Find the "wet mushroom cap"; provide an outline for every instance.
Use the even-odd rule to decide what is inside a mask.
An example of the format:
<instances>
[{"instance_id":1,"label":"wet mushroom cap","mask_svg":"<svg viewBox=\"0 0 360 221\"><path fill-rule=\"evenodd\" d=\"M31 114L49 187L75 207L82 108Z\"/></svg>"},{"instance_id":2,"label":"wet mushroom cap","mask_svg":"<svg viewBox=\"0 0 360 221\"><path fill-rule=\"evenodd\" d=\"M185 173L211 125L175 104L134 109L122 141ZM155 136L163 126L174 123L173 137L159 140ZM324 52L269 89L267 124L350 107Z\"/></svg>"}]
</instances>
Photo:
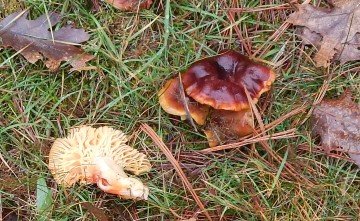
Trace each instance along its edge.
<instances>
[{"instance_id":1,"label":"wet mushroom cap","mask_svg":"<svg viewBox=\"0 0 360 221\"><path fill-rule=\"evenodd\" d=\"M182 120L186 119L186 111L184 107L183 100L182 102L179 87L179 82L178 78L174 78L167 81L159 92L159 103L163 110L168 113L177 116L181 116ZM185 96L186 101L188 106L191 117L200 125L203 125L209 112L209 107L201 104L195 101L187 96Z\"/></svg>"},{"instance_id":2,"label":"wet mushroom cap","mask_svg":"<svg viewBox=\"0 0 360 221\"><path fill-rule=\"evenodd\" d=\"M262 93L269 90L271 85L275 79L275 73L271 68L255 62L251 60L247 57L233 50L228 50L219 55L200 60L192 64L183 75L182 80L186 94L198 102L202 104L208 105L216 109L238 111L249 108L249 104L244 89L245 86L255 104Z\"/></svg>"}]
</instances>

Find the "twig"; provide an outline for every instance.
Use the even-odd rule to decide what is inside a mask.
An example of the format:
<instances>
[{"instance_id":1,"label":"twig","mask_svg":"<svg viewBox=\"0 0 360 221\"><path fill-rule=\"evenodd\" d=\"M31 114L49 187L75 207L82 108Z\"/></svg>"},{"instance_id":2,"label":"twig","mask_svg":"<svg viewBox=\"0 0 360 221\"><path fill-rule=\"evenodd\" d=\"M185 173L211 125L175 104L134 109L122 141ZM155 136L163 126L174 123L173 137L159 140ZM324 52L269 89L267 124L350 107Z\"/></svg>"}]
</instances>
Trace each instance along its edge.
<instances>
[{"instance_id":1,"label":"twig","mask_svg":"<svg viewBox=\"0 0 360 221\"><path fill-rule=\"evenodd\" d=\"M231 149L237 147L239 147L254 143L261 142L259 141L275 140L279 139L292 138L298 136L293 133L297 130L294 128L289 130L288 130L277 133L271 135L259 136L262 134L259 134L255 136L244 140L239 142L223 145L209 148L201 150L200 152L205 153L213 152L222 150Z\"/></svg>"},{"instance_id":2,"label":"twig","mask_svg":"<svg viewBox=\"0 0 360 221\"><path fill-rule=\"evenodd\" d=\"M249 144L267 140L276 139L283 139L276 136L283 135L289 132L290 130L285 131L273 134L274 135L270 135L262 136L267 132L272 129L285 120L304 111L307 108L304 106L300 106L302 107L297 108L268 124L264 126L265 130L266 131L257 130L258 134L254 135L251 138L250 136L244 137L241 141L234 143L218 146L211 148L201 150L201 152L206 153L212 152L220 150L229 149L237 147L239 147L239 145L243 146ZM294 131L296 130L294 129L290 129ZM218 148L220 149L216 150L214 150Z\"/></svg>"},{"instance_id":3,"label":"twig","mask_svg":"<svg viewBox=\"0 0 360 221\"><path fill-rule=\"evenodd\" d=\"M266 130L269 130L275 127L281 123L288 118L289 118L300 113L304 112L307 108L306 106L303 106L299 107L282 116L281 117L266 125L265 126Z\"/></svg>"},{"instance_id":4,"label":"twig","mask_svg":"<svg viewBox=\"0 0 360 221\"><path fill-rule=\"evenodd\" d=\"M245 94L247 98L251 110L258 122L260 127L261 132L263 132L265 131L265 127L260 114L256 106L254 101L253 101L249 92L244 84L242 84L244 89Z\"/></svg>"},{"instance_id":5,"label":"twig","mask_svg":"<svg viewBox=\"0 0 360 221\"><path fill-rule=\"evenodd\" d=\"M179 88L178 87L180 94L182 103L186 113L187 118L190 122L192 126L193 126L195 131L197 132L197 128L194 122L189 109L186 98L183 85L182 82L181 74L180 73L178 74Z\"/></svg>"},{"instance_id":6,"label":"twig","mask_svg":"<svg viewBox=\"0 0 360 221\"><path fill-rule=\"evenodd\" d=\"M289 9L291 8L288 3L280 5L274 6L265 7L253 8L230 8L229 11L232 12L259 12L271 10L282 10Z\"/></svg>"},{"instance_id":7,"label":"twig","mask_svg":"<svg viewBox=\"0 0 360 221\"><path fill-rule=\"evenodd\" d=\"M195 201L201 210L202 213L206 216L208 220L212 221L212 219L208 212L208 211L205 210L205 207L192 187L192 186L179 164L174 157L168 148L152 128L148 125L143 123L142 125L141 123L141 129L149 136L165 155L167 158L172 164L182 180L185 185L193 197Z\"/></svg>"},{"instance_id":8,"label":"twig","mask_svg":"<svg viewBox=\"0 0 360 221\"><path fill-rule=\"evenodd\" d=\"M311 148L307 145L303 144L298 145L298 150L309 151L307 152L321 154L337 159L343 160L354 163L355 161L348 157L342 156L337 153L328 153L325 151L321 149L324 149L320 146L315 145L313 146L317 148ZM343 153L350 153L343 150L339 148L340 149L335 149L332 151L337 151Z\"/></svg>"}]
</instances>

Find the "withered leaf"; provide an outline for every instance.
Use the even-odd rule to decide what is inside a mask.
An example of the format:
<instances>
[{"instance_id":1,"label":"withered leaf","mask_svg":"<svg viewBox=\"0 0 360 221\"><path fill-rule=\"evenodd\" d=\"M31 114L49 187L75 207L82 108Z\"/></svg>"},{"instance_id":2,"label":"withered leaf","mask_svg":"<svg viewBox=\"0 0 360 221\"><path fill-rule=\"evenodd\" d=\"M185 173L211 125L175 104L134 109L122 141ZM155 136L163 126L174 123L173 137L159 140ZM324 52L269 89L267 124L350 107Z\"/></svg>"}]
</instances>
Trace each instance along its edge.
<instances>
[{"instance_id":1,"label":"withered leaf","mask_svg":"<svg viewBox=\"0 0 360 221\"><path fill-rule=\"evenodd\" d=\"M328 3L332 5L332 8L315 7L307 3L299 5L298 10L289 16L287 22L299 26L298 33L303 39L305 44L310 44L315 46L319 49L314 58L315 63L319 67L328 67L331 61L338 60L342 63L355 60L360 60L360 50L358 49L360 45L360 25L360 4L359 0L328 0Z\"/></svg>"},{"instance_id":2,"label":"withered leaf","mask_svg":"<svg viewBox=\"0 0 360 221\"><path fill-rule=\"evenodd\" d=\"M314 125L314 133L321 136L321 145L327 153L333 150L347 152L360 168L360 104L354 103L351 99L351 92L347 92L337 99L325 100L315 107L312 116L312 121Z\"/></svg>"},{"instance_id":3,"label":"withered leaf","mask_svg":"<svg viewBox=\"0 0 360 221\"><path fill-rule=\"evenodd\" d=\"M127 11L136 11L139 9L143 9L143 8L147 9L151 6L152 2L152 0L106 0L106 2L112 5L116 8Z\"/></svg>"},{"instance_id":4,"label":"withered leaf","mask_svg":"<svg viewBox=\"0 0 360 221\"><path fill-rule=\"evenodd\" d=\"M34 20L27 20L28 11L23 11L14 13L0 21L0 35L3 47L11 47L21 53L30 63L34 63L45 56L48 59L44 62L51 71L55 71L59 66L62 61L69 61L73 69L78 69L86 66L86 62L94 58L94 56L88 53L86 53L80 48L74 45L89 40L89 35L82 29L76 29L70 26L65 26L58 30L50 31L49 29L60 21L61 15L52 11L48 15L43 15Z\"/></svg>"}]
</instances>

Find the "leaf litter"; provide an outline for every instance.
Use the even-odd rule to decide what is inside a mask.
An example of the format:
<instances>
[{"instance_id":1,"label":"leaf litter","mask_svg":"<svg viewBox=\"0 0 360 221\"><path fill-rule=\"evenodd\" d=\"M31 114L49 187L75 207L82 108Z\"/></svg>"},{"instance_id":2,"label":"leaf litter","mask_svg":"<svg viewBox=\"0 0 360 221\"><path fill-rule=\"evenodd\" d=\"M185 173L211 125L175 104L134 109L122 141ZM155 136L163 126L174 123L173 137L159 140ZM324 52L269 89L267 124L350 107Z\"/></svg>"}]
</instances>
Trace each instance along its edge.
<instances>
[{"instance_id":1,"label":"leaf litter","mask_svg":"<svg viewBox=\"0 0 360 221\"><path fill-rule=\"evenodd\" d=\"M312 116L312 122L314 126L313 134L320 135L322 147L327 154L334 150L348 153L351 159L360 167L360 105L353 102L351 98L351 92L347 90L343 95L336 99L325 100L315 107Z\"/></svg>"},{"instance_id":2,"label":"leaf litter","mask_svg":"<svg viewBox=\"0 0 360 221\"><path fill-rule=\"evenodd\" d=\"M62 16L58 13L52 12L43 15L34 20L30 20L26 19L29 13L28 11L23 11L14 13L0 21L0 37L2 40L2 45L5 47L11 47L23 55L29 62L33 64L44 57L48 58L45 62L46 66L52 71L57 70L62 61L68 61L73 68L72 70L80 69L86 67L86 62L94 58L94 56L88 53L84 52L84 50L76 46L78 44L88 40L90 36L82 29L76 29L68 25L53 31L49 29L60 21Z\"/></svg>"},{"instance_id":3,"label":"leaf litter","mask_svg":"<svg viewBox=\"0 0 360 221\"><path fill-rule=\"evenodd\" d=\"M322 7L316 7L306 2L298 6L298 10L289 16L287 22L291 23L294 25L298 26L297 33L302 38L305 45L312 45L318 48L318 51L315 55L314 60L317 67L328 67L331 61L339 60L342 64L349 61L360 60L360 52L359 48L360 42L360 28L358 24L360 23L360 2L357 0L328 0L327 2L331 5L330 9Z\"/></svg>"}]
</instances>

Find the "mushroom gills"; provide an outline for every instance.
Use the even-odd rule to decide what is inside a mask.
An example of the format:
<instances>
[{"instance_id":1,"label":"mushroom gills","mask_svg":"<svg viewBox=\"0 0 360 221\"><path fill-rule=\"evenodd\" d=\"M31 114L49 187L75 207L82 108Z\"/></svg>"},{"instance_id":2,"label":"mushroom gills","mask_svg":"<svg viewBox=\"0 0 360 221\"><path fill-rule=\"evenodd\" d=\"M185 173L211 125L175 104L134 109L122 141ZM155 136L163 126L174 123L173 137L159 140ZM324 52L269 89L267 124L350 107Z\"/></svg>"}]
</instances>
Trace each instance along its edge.
<instances>
[{"instance_id":1,"label":"mushroom gills","mask_svg":"<svg viewBox=\"0 0 360 221\"><path fill-rule=\"evenodd\" d=\"M82 184L90 184L97 183L100 188L106 192L116 194L120 197L126 199L146 199L150 190L139 180L134 178L128 177L124 170L129 172L135 175L139 175L150 171L151 165L145 154L141 153L137 150L127 145L127 136L121 131L106 126L97 128L86 126L70 129L68 136L65 138L59 138L55 140L49 154L49 169L53 175L56 182L65 187L69 187L78 182Z\"/></svg>"}]
</instances>

